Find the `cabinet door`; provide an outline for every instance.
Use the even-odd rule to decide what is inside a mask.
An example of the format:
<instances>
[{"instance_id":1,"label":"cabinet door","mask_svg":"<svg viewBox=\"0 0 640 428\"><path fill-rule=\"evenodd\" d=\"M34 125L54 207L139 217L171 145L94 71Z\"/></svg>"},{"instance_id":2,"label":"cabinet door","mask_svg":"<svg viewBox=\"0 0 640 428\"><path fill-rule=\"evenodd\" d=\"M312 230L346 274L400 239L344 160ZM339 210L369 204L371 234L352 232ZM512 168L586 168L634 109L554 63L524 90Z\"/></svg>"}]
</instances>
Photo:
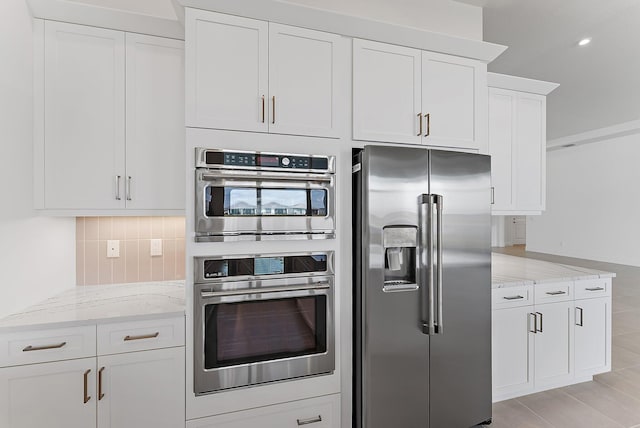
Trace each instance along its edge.
<instances>
[{"instance_id":1,"label":"cabinet door","mask_svg":"<svg viewBox=\"0 0 640 428\"><path fill-rule=\"evenodd\" d=\"M268 23L261 21L187 8L185 17L186 23L186 122L189 127L228 129L267 132L268 103L266 101L268 85ZM263 96L265 105L263 115Z\"/></svg>"},{"instance_id":2,"label":"cabinet door","mask_svg":"<svg viewBox=\"0 0 640 428\"><path fill-rule=\"evenodd\" d=\"M269 132L301 135L337 137L339 133L337 108L339 69L338 65L342 60L341 37L337 35L271 23L269 23L269 101L271 109L271 116L269 122Z\"/></svg>"},{"instance_id":3,"label":"cabinet door","mask_svg":"<svg viewBox=\"0 0 640 428\"><path fill-rule=\"evenodd\" d=\"M185 355L184 347L171 348L98 357L98 428L137 428L141 427L170 428L185 426L185 402L184 398L185 384Z\"/></svg>"},{"instance_id":4,"label":"cabinet door","mask_svg":"<svg viewBox=\"0 0 640 428\"><path fill-rule=\"evenodd\" d=\"M604 298L580 300L575 301L575 365L576 377L586 377L611 370L611 352L610 348L611 332L610 298Z\"/></svg>"},{"instance_id":5,"label":"cabinet door","mask_svg":"<svg viewBox=\"0 0 640 428\"><path fill-rule=\"evenodd\" d=\"M533 305L521 307L496 310L492 312L492 363L493 401L498 401L512 397L525 394L533 390L534 385L533 374L534 365L533 360L534 343L533 318L530 314L533 310Z\"/></svg>"},{"instance_id":6,"label":"cabinet door","mask_svg":"<svg viewBox=\"0 0 640 428\"><path fill-rule=\"evenodd\" d=\"M123 32L51 21L45 21L44 63L44 209L103 209L124 208L125 108L125 56Z\"/></svg>"},{"instance_id":7,"label":"cabinet door","mask_svg":"<svg viewBox=\"0 0 640 428\"><path fill-rule=\"evenodd\" d=\"M538 315L537 323L538 331L535 336L535 382L536 388L543 388L563 384L572 379L574 374L573 367L573 301L536 305L535 310Z\"/></svg>"},{"instance_id":8,"label":"cabinet door","mask_svg":"<svg viewBox=\"0 0 640 428\"><path fill-rule=\"evenodd\" d=\"M486 65L468 59L430 52L422 52L422 111L426 116L423 143L429 145L462 148L480 149L482 142L482 120L479 116L482 111L486 111Z\"/></svg>"},{"instance_id":9,"label":"cabinet door","mask_svg":"<svg viewBox=\"0 0 640 428\"><path fill-rule=\"evenodd\" d=\"M516 93L506 90L489 88L489 153L491 157L491 166L493 198L492 211L513 210L512 177L514 132L516 99Z\"/></svg>"},{"instance_id":10,"label":"cabinet door","mask_svg":"<svg viewBox=\"0 0 640 428\"><path fill-rule=\"evenodd\" d=\"M95 426L96 416L95 373L95 357L75 360L20 366L0 369L0 426L15 428L33 428L37 427L58 428L90 428Z\"/></svg>"},{"instance_id":11,"label":"cabinet door","mask_svg":"<svg viewBox=\"0 0 640 428\"><path fill-rule=\"evenodd\" d=\"M125 191L127 208L181 210L185 205L185 169L184 92L184 42L156 37L127 33L126 38L126 168Z\"/></svg>"},{"instance_id":12,"label":"cabinet door","mask_svg":"<svg viewBox=\"0 0 640 428\"><path fill-rule=\"evenodd\" d=\"M546 191L545 193L546 147L546 97L538 95L519 93L517 99L516 136L514 140L514 162L513 169L515 192L515 206L518 211L540 211L545 209Z\"/></svg>"},{"instance_id":13,"label":"cabinet door","mask_svg":"<svg viewBox=\"0 0 640 428\"><path fill-rule=\"evenodd\" d=\"M420 144L421 138L420 125L425 123L418 116L421 112L421 51L409 48L362 40L354 39L353 44L353 139L358 140Z\"/></svg>"}]
</instances>

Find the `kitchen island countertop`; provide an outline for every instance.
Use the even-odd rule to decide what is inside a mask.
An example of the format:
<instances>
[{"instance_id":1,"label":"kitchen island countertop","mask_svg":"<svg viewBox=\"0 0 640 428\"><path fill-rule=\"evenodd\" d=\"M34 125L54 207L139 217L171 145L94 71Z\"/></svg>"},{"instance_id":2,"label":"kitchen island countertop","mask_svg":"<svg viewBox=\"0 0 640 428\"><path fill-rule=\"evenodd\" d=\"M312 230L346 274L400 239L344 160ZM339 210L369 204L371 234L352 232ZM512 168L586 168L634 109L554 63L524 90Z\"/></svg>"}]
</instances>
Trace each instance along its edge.
<instances>
[{"instance_id":1,"label":"kitchen island countertop","mask_svg":"<svg viewBox=\"0 0 640 428\"><path fill-rule=\"evenodd\" d=\"M185 300L184 281L165 281L161 282L119 284L87 286L77 286L4 318L0 319L0 331L13 331L38 327L63 327L110 322L118 322L172 316L184 316Z\"/></svg>"},{"instance_id":2,"label":"kitchen island countertop","mask_svg":"<svg viewBox=\"0 0 640 428\"><path fill-rule=\"evenodd\" d=\"M492 253L492 288L499 288L516 286L531 285L542 283L582 280L604 278L612 278L616 276L615 273L580 267L554 263L529 258L512 256L498 253Z\"/></svg>"}]
</instances>

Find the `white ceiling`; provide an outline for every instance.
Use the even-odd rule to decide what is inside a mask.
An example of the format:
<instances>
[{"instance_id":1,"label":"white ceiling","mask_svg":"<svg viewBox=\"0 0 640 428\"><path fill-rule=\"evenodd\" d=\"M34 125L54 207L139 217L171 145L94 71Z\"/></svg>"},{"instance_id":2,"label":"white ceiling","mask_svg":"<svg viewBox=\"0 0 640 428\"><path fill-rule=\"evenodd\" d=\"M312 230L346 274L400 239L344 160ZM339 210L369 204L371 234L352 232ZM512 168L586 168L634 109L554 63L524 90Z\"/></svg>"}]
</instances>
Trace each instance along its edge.
<instances>
[{"instance_id":1,"label":"white ceiling","mask_svg":"<svg viewBox=\"0 0 640 428\"><path fill-rule=\"evenodd\" d=\"M640 0L460 0L461 2L484 7L484 40L506 45L510 48L488 66L490 71L556 82L561 86L548 97L548 138L552 139L640 119ZM578 47L576 42L585 37L592 37L592 43L584 47Z\"/></svg>"}]
</instances>

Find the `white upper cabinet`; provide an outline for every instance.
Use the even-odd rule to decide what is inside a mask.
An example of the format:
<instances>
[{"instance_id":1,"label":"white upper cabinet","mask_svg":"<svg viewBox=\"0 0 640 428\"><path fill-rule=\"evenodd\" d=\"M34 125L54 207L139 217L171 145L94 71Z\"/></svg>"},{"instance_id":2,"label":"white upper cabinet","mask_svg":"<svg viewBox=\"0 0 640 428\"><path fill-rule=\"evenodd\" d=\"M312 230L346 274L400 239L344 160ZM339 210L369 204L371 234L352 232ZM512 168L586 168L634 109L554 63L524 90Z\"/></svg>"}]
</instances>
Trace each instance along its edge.
<instances>
[{"instance_id":1,"label":"white upper cabinet","mask_svg":"<svg viewBox=\"0 0 640 428\"><path fill-rule=\"evenodd\" d=\"M486 65L477 61L376 42L354 39L353 46L353 139L481 150L486 151Z\"/></svg>"},{"instance_id":2,"label":"white upper cabinet","mask_svg":"<svg viewBox=\"0 0 640 428\"><path fill-rule=\"evenodd\" d=\"M342 56L342 38L336 35L261 21L198 10L187 9L186 16L187 62L186 85L187 96L186 115L187 126L193 127L329 137L337 137L339 132L337 104Z\"/></svg>"},{"instance_id":3,"label":"white upper cabinet","mask_svg":"<svg viewBox=\"0 0 640 428\"><path fill-rule=\"evenodd\" d=\"M194 127L267 132L268 128L267 120L266 99L268 95L268 23L256 20L202 11L187 9L185 18L188 23L186 37L188 41L186 55L187 64L186 87L187 98L186 113L187 126Z\"/></svg>"},{"instance_id":4,"label":"white upper cabinet","mask_svg":"<svg viewBox=\"0 0 640 428\"><path fill-rule=\"evenodd\" d=\"M516 101L516 135L513 146L515 152L513 169L514 175L514 186L517 192L513 199L518 210L533 211L541 211L545 210L546 194L546 113L546 97L539 95L523 93L518 95Z\"/></svg>"},{"instance_id":5,"label":"white upper cabinet","mask_svg":"<svg viewBox=\"0 0 640 428\"><path fill-rule=\"evenodd\" d=\"M353 44L353 139L401 143L420 144L423 132L427 128L422 124L421 105L421 50L362 40L354 39Z\"/></svg>"},{"instance_id":6,"label":"white upper cabinet","mask_svg":"<svg viewBox=\"0 0 640 428\"><path fill-rule=\"evenodd\" d=\"M269 131L276 133L317 136L337 137L339 130L337 126L338 118L337 106L338 92L338 67L336 57L342 37L336 35L310 30L270 23L269 28L269 78L270 112Z\"/></svg>"},{"instance_id":7,"label":"white upper cabinet","mask_svg":"<svg viewBox=\"0 0 640 428\"><path fill-rule=\"evenodd\" d=\"M128 33L126 37L126 161L125 196L127 208L148 210L152 209L175 210L183 210L185 205L184 142L184 45L182 41Z\"/></svg>"},{"instance_id":8,"label":"white upper cabinet","mask_svg":"<svg viewBox=\"0 0 640 428\"><path fill-rule=\"evenodd\" d=\"M558 86L557 84L492 73L488 73L489 81L488 119L489 127L489 153L492 157L493 215L532 215L539 214L545 209L546 193L546 95Z\"/></svg>"},{"instance_id":9,"label":"white upper cabinet","mask_svg":"<svg viewBox=\"0 0 640 428\"><path fill-rule=\"evenodd\" d=\"M36 43L35 56L35 202L37 208L73 214L110 214L135 210L148 213L158 210L171 211L184 210L184 47L181 41L58 22L37 20L35 24Z\"/></svg>"},{"instance_id":10,"label":"white upper cabinet","mask_svg":"<svg viewBox=\"0 0 640 428\"><path fill-rule=\"evenodd\" d=\"M124 32L49 21L44 24L44 58L35 58L44 71L44 104L42 128L44 132L44 165L36 165L43 181L38 184L44 187L44 209L78 209L82 208L111 209L124 208L125 200L122 187L125 167L125 53Z\"/></svg>"},{"instance_id":11,"label":"white upper cabinet","mask_svg":"<svg viewBox=\"0 0 640 428\"><path fill-rule=\"evenodd\" d=\"M486 65L473 60L446 55L422 51L422 112L426 122L423 143L429 145L433 145L458 148L474 148L481 149L483 145L481 136L484 131L483 125L486 121Z\"/></svg>"},{"instance_id":12,"label":"white upper cabinet","mask_svg":"<svg viewBox=\"0 0 640 428\"><path fill-rule=\"evenodd\" d=\"M489 92L489 148L491 156L492 186L492 211L510 210L513 206L512 181L513 171L513 148L515 121L516 94L512 91L491 88Z\"/></svg>"}]
</instances>

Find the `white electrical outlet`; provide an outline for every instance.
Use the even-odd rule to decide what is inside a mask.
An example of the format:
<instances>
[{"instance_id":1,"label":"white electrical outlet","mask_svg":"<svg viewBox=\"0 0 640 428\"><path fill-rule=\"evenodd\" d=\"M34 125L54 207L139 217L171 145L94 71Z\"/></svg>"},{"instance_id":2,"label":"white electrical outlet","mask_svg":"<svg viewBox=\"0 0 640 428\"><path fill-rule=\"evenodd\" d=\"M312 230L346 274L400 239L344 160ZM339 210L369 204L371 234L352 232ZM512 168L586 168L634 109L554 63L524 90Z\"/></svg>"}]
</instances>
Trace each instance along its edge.
<instances>
[{"instance_id":1,"label":"white electrical outlet","mask_svg":"<svg viewBox=\"0 0 640 428\"><path fill-rule=\"evenodd\" d=\"M107 240L107 257L110 258L116 258L120 257L120 244L119 240Z\"/></svg>"},{"instance_id":2,"label":"white electrical outlet","mask_svg":"<svg viewBox=\"0 0 640 428\"><path fill-rule=\"evenodd\" d=\"M153 256L162 256L163 252L162 243L162 239L151 239L150 244L150 255Z\"/></svg>"}]
</instances>

